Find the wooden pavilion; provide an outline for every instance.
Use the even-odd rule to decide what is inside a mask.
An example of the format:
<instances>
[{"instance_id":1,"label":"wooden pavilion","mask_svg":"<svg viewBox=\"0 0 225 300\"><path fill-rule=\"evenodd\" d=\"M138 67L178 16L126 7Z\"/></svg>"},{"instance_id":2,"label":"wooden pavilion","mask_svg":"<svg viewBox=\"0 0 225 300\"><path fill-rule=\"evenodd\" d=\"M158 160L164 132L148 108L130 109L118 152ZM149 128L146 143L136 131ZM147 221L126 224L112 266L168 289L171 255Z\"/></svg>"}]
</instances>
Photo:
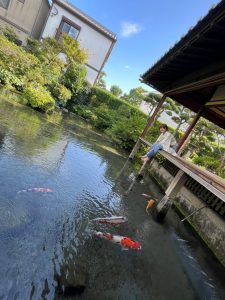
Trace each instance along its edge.
<instances>
[{"instance_id":1,"label":"wooden pavilion","mask_svg":"<svg viewBox=\"0 0 225 300\"><path fill-rule=\"evenodd\" d=\"M145 140L145 136L155 119L166 97L170 97L177 102L195 112L196 115L191 124L179 142L178 151L178 156L187 142L189 136L200 117L204 117L225 130L225 0L222 0L219 4L211 9L206 16L197 23L195 27L191 28L185 36L180 39L165 55L141 76L141 81L159 91L163 95L131 153L129 158L133 158L142 143L148 145L149 143ZM163 156L178 168L178 172L166 191L166 195L160 202L157 207L158 213L164 217L169 207L169 197L175 195L180 186L184 184L188 176L195 180L220 199L220 208L223 209L221 214L225 216L225 181L217 176L203 170L179 157L174 157L163 151L159 151Z\"/></svg>"}]
</instances>

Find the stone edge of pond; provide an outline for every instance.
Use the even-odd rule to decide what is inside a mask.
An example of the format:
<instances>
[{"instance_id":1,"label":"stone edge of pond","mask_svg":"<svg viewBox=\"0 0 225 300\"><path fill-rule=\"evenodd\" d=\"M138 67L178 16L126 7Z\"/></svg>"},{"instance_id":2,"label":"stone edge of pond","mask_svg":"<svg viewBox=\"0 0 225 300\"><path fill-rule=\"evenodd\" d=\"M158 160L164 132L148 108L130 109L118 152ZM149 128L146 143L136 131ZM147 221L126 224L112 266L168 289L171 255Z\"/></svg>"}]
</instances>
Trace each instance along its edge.
<instances>
[{"instance_id":1,"label":"stone edge of pond","mask_svg":"<svg viewBox=\"0 0 225 300\"><path fill-rule=\"evenodd\" d=\"M223 256L220 251L216 249L216 247L207 237L201 230L201 229L197 227L193 221L192 222L190 218L185 221L189 224L191 230L195 231L194 232L200 239L204 244L212 253L216 258L222 265L224 268L225 266L225 260ZM163 193L166 189L168 184L164 178L158 174L156 174L153 170L153 172L148 169L147 173L150 178L155 182ZM174 198L172 207L179 217L182 219L188 216L189 214L190 213L185 213L181 206L178 202L178 198Z\"/></svg>"}]
</instances>

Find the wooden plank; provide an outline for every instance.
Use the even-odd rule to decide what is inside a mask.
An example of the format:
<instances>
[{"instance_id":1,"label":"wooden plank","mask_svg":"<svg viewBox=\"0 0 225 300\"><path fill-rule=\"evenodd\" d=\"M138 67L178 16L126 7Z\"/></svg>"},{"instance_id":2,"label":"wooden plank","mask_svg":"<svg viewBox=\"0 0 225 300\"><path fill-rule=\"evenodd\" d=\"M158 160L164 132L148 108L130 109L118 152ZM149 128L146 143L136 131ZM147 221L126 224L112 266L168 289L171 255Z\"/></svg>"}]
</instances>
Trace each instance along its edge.
<instances>
[{"instance_id":1,"label":"wooden plank","mask_svg":"<svg viewBox=\"0 0 225 300\"><path fill-rule=\"evenodd\" d=\"M214 194L223 201L225 202L225 181L217 176L214 175L206 171L201 170L200 168L191 163L186 161L180 157L174 156L162 150L158 152L168 160L175 165L181 170L198 182L203 186ZM151 147L151 144L147 141L142 138L140 138L141 142L145 144L146 145Z\"/></svg>"}]
</instances>

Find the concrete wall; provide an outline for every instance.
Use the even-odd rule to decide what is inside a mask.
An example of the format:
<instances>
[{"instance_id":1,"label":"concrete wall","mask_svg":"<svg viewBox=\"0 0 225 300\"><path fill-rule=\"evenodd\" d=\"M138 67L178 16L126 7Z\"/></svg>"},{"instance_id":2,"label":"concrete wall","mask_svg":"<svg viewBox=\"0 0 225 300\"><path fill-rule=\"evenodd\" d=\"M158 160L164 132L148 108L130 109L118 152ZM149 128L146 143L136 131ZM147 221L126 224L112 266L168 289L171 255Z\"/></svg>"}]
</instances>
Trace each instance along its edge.
<instances>
[{"instance_id":1,"label":"concrete wall","mask_svg":"<svg viewBox=\"0 0 225 300\"><path fill-rule=\"evenodd\" d=\"M7 9L0 7L0 25L5 25L6 24L12 26L21 40L25 42L27 36L32 34L33 31L35 33L35 37L39 37L38 34L40 35L42 29L50 8L49 7L47 0L25 0L24 3L17 0L11 0Z\"/></svg>"},{"instance_id":2,"label":"concrete wall","mask_svg":"<svg viewBox=\"0 0 225 300\"><path fill-rule=\"evenodd\" d=\"M112 44L112 40L86 23L77 16L73 15L72 13L68 11L56 4L54 4L51 11L45 27L42 36L44 38L48 36L55 37L63 16L70 20L77 25L81 27L79 35L77 39L83 49L87 50L88 54L87 69L87 80L92 84L94 83L105 60L107 56L109 50Z\"/></svg>"},{"instance_id":3,"label":"concrete wall","mask_svg":"<svg viewBox=\"0 0 225 300\"><path fill-rule=\"evenodd\" d=\"M207 244L221 262L225 265L225 221L215 212L209 208L204 208L188 219L190 224ZM191 192L185 187L182 187L175 198L174 203L179 210L186 216L193 212L195 210L205 205L205 203L199 199ZM149 170L150 174L156 179L163 189L166 189L173 178L173 176L161 166L160 166L156 160L154 160L150 169Z\"/></svg>"},{"instance_id":4,"label":"concrete wall","mask_svg":"<svg viewBox=\"0 0 225 300\"><path fill-rule=\"evenodd\" d=\"M32 29L31 35L33 38L38 39L40 38L46 21L50 11L50 7L48 1L46 0L42 0L39 10L37 15L36 20L33 26L33 31Z\"/></svg>"}]
</instances>

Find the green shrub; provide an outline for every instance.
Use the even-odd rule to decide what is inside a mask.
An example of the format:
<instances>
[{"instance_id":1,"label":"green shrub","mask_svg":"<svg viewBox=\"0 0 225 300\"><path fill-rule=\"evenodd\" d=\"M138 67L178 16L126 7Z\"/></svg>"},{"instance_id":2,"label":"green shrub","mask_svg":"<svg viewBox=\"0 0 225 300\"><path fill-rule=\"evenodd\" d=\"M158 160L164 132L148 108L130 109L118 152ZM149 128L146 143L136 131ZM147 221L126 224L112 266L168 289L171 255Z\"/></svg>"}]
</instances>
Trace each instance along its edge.
<instances>
[{"instance_id":1,"label":"green shrub","mask_svg":"<svg viewBox=\"0 0 225 300\"><path fill-rule=\"evenodd\" d=\"M62 78L62 84L69 89L72 93L74 95L82 91L86 74L86 70L85 66L77 63L72 63L67 69L65 73Z\"/></svg>"},{"instance_id":2,"label":"green shrub","mask_svg":"<svg viewBox=\"0 0 225 300\"><path fill-rule=\"evenodd\" d=\"M12 73L2 68L0 68L0 83L4 85L10 85L14 87L19 91L22 91L24 86L24 85L23 81L16 76L12 74Z\"/></svg>"},{"instance_id":3,"label":"green shrub","mask_svg":"<svg viewBox=\"0 0 225 300\"><path fill-rule=\"evenodd\" d=\"M112 126L113 122L115 119L114 115L114 111L110 110L107 106L106 104L103 104L98 107L94 109L94 112L97 118L96 117L93 123L93 124L95 127L104 131L106 129Z\"/></svg>"},{"instance_id":4,"label":"green shrub","mask_svg":"<svg viewBox=\"0 0 225 300\"><path fill-rule=\"evenodd\" d=\"M196 156L192 159L193 163L194 163L200 166L202 166L209 170L215 170L219 167L220 163L220 161L219 160L212 157L204 156Z\"/></svg>"},{"instance_id":5,"label":"green shrub","mask_svg":"<svg viewBox=\"0 0 225 300\"><path fill-rule=\"evenodd\" d=\"M131 150L136 142L138 138L143 130L146 121L138 115L134 115L129 118L122 118L122 119L118 121L113 123L112 128L108 129L107 132L115 142L123 148L127 150Z\"/></svg>"},{"instance_id":6,"label":"green shrub","mask_svg":"<svg viewBox=\"0 0 225 300\"><path fill-rule=\"evenodd\" d=\"M19 39L14 30L12 30L14 29L8 26L4 26L6 27L0 27L0 34L2 34L4 36L10 41L17 44L19 40Z\"/></svg>"},{"instance_id":7,"label":"green shrub","mask_svg":"<svg viewBox=\"0 0 225 300\"><path fill-rule=\"evenodd\" d=\"M39 85L31 85L27 87L24 93L24 97L26 98L27 102L30 106L34 108L38 108L41 110L46 112L54 109L55 103L54 99L52 97L49 92Z\"/></svg>"},{"instance_id":8,"label":"green shrub","mask_svg":"<svg viewBox=\"0 0 225 300\"><path fill-rule=\"evenodd\" d=\"M137 114L145 118L147 118L147 114L146 114L140 110L136 107L130 104L126 101L116 97L108 91L107 91L96 86L94 86L92 90L92 94L91 105L95 106L99 106L100 104L104 103L110 108L108 109L117 110L122 106L124 109L126 106L126 109L124 110L128 111L129 109L129 114L132 115Z\"/></svg>"},{"instance_id":9,"label":"green shrub","mask_svg":"<svg viewBox=\"0 0 225 300\"><path fill-rule=\"evenodd\" d=\"M85 119L90 120L92 123L93 124L97 117L94 113L85 106L81 105L72 105L74 106L70 106L70 111L71 111L80 116L84 118Z\"/></svg>"},{"instance_id":10,"label":"green shrub","mask_svg":"<svg viewBox=\"0 0 225 300\"><path fill-rule=\"evenodd\" d=\"M88 105L90 102L91 101L92 89L91 85L86 81L84 81L83 88L82 90L78 92L74 95L72 96L71 101L67 104L69 105L68 108L70 108L70 104L72 106L74 106L74 104L81 105Z\"/></svg>"},{"instance_id":11,"label":"green shrub","mask_svg":"<svg viewBox=\"0 0 225 300\"><path fill-rule=\"evenodd\" d=\"M22 47L20 47L6 39L5 37L0 35L0 66L6 70L19 77L25 75L30 70L35 67L39 63L37 58L31 54L27 53Z\"/></svg>"},{"instance_id":12,"label":"green shrub","mask_svg":"<svg viewBox=\"0 0 225 300\"><path fill-rule=\"evenodd\" d=\"M72 94L70 90L68 89L63 85L56 82L51 85L49 89L52 95L57 101L59 105L65 106L66 102L71 99Z\"/></svg>"}]
</instances>

